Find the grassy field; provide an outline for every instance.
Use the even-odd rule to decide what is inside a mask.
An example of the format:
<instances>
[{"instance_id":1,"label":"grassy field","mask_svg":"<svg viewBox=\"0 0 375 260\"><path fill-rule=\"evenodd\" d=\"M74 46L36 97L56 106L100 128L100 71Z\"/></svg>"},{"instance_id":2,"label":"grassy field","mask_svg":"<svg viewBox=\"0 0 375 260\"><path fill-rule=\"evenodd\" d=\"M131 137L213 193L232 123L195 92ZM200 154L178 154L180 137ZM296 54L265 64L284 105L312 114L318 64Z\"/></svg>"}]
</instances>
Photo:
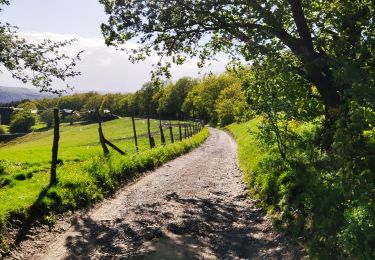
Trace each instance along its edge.
<instances>
[{"instance_id":1,"label":"grassy field","mask_svg":"<svg viewBox=\"0 0 375 260\"><path fill-rule=\"evenodd\" d=\"M0 187L7 185L16 185L18 181L23 181L30 178L34 175L48 173L50 167L53 133L52 129L42 129L16 139L10 142L0 144L0 160L4 169L0 174ZM58 157L66 165L73 164L103 153L99 141L97 124L76 124L72 126L68 124L61 124L60 130L59 153ZM136 151L133 136L132 122L130 118L123 118L103 123L103 130L105 137L116 145L127 154L134 154ZM137 135L141 136L147 133L147 120L136 120ZM149 142L147 137L138 138L139 151L144 151L149 149ZM151 132L155 132L159 133L159 121L155 120L151 120ZM165 138L167 143L170 143L170 136L169 129L164 129ZM157 146L161 144L160 135L154 135L155 141ZM176 141L179 136L179 132L176 126L173 130Z\"/></svg>"},{"instance_id":2,"label":"grassy field","mask_svg":"<svg viewBox=\"0 0 375 260\"><path fill-rule=\"evenodd\" d=\"M134 176L138 173L152 168L187 151L200 144L208 135L207 129L189 139L171 144L169 136L169 129L164 130L167 145L161 146L160 135L154 135L157 147L149 150L148 138L144 137L138 140L140 152L136 154L134 140L132 139L133 133L131 119L125 118L103 123L103 130L106 137L126 152L124 157L114 151L107 157L103 156L98 140L97 124L71 126L62 124L60 136L59 158L65 163L58 168L58 185L49 188L49 174L52 142L53 136L52 130L34 132L0 146L0 230L4 228L12 216L31 216L36 205L39 212L60 211L77 208L91 203L103 197L106 193L111 192L123 181ZM147 121L137 119L136 123L138 136L147 133ZM158 121L152 119L151 126L151 132L158 131ZM179 139L179 132L176 126L174 131L175 141Z\"/></svg>"},{"instance_id":3,"label":"grassy field","mask_svg":"<svg viewBox=\"0 0 375 260\"><path fill-rule=\"evenodd\" d=\"M102 151L99 142L98 133L97 129L99 125L93 124L83 125L79 124L71 126L68 124L62 124L60 128L59 159L66 161L75 161L84 159ZM51 161L51 151L53 135L53 129L43 131L36 131L16 140L0 145L0 160L7 160L19 162L38 163ZM135 153L135 148L131 119L129 118L123 118L103 123L103 130L106 138L118 146L127 153ZM136 120L137 135L147 134L147 120ZM149 149L148 138L139 138L139 150ZM151 120L151 132L158 131L159 122L156 120ZM167 142L169 142L169 130L165 128L164 132ZM160 136L155 136L156 145L160 144ZM178 128L174 128L174 136L178 138ZM121 140L125 138L130 138L127 140Z\"/></svg>"}]
</instances>

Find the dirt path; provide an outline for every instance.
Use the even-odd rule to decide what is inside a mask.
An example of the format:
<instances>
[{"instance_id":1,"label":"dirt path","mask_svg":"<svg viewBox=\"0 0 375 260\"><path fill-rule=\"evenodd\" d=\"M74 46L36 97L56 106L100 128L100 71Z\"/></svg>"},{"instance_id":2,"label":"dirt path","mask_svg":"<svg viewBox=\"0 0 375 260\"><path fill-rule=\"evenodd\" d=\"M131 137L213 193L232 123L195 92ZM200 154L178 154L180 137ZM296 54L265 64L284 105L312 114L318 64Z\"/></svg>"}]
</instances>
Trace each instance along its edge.
<instances>
[{"instance_id":1,"label":"dirt path","mask_svg":"<svg viewBox=\"0 0 375 260\"><path fill-rule=\"evenodd\" d=\"M261 210L256 207L254 201L247 198L246 188L242 181L241 173L237 165L236 143L227 133L214 129L210 129L210 136L203 145L192 152L174 160L148 174L137 182L122 189L111 199L106 200L84 216L71 218L70 222L60 223L54 231L24 242L11 258L44 259L122 259L126 258L139 259L300 259L302 254L281 235L273 231L269 222Z\"/></svg>"}]
</instances>

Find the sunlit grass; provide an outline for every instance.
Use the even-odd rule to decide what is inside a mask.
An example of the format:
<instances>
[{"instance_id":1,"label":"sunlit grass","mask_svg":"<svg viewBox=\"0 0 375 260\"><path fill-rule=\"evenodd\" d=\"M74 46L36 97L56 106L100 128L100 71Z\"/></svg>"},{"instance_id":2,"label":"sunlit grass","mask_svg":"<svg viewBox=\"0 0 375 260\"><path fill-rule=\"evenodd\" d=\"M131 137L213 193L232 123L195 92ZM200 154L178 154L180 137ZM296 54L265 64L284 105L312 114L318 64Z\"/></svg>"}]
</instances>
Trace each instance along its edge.
<instances>
[{"instance_id":1,"label":"sunlit grass","mask_svg":"<svg viewBox=\"0 0 375 260\"><path fill-rule=\"evenodd\" d=\"M261 121L261 118L256 118L244 123L234 123L226 127L231 133L237 142L238 144L238 155L240 167L244 175L244 179L247 184L249 184L250 176L251 173L260 161L265 155L265 148L262 144L257 138L258 129L258 125Z\"/></svg>"}]
</instances>

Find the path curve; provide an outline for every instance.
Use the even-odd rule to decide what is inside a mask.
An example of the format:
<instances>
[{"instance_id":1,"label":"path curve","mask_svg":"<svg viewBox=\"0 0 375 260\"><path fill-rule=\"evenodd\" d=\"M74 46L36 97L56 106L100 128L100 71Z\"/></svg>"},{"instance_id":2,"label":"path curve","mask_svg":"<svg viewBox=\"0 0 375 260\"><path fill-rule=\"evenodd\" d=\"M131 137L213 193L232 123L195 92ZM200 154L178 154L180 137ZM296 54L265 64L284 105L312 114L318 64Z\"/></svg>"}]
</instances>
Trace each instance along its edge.
<instances>
[{"instance_id":1,"label":"path curve","mask_svg":"<svg viewBox=\"0 0 375 260\"><path fill-rule=\"evenodd\" d=\"M19 254L13 254L13 258L43 259L210 259L301 259L301 251L289 243L287 239L273 230L270 223L264 214L248 196L237 161L237 145L228 133L215 129L210 129L210 135L204 144L190 153L167 163L134 183L123 188L112 198L105 201L90 211L87 215L74 218L58 232L53 232L42 241L27 242L18 249Z\"/></svg>"}]
</instances>

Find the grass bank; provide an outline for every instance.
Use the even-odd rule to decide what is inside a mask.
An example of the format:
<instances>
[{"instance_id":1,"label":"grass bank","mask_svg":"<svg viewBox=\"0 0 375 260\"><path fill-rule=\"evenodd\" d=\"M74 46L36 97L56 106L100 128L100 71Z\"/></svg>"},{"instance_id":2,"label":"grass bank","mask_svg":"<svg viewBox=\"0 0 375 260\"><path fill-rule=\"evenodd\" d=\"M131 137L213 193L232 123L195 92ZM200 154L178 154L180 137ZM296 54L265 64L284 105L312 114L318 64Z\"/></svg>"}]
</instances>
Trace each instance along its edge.
<instances>
[{"instance_id":1,"label":"grass bank","mask_svg":"<svg viewBox=\"0 0 375 260\"><path fill-rule=\"evenodd\" d=\"M241 169L244 175L244 179L249 188L252 193L254 193L254 187L250 186L250 182L252 177L252 173L255 169L258 164L266 155L267 151L264 147L262 143L257 139L258 127L260 120L259 118L256 118L244 123L234 123L225 127L232 135L236 141L238 145L238 156Z\"/></svg>"},{"instance_id":2,"label":"grass bank","mask_svg":"<svg viewBox=\"0 0 375 260\"><path fill-rule=\"evenodd\" d=\"M373 161L366 159L371 157L366 154L356 157L349 153L345 157L348 161L343 163L342 158L331 152L324 152L314 143L317 129L313 123L306 123L290 122L290 128L296 141L288 143L289 153L288 157L283 159L275 146L265 144L263 140L258 140L261 119L257 118L248 122L239 124L233 124L225 127L232 133L238 144L240 167L244 174L244 178L253 196L259 199L260 205L267 209L277 227L281 228L293 236L304 245L311 259L374 259L375 253L373 247L375 239L374 203ZM362 136L361 150L368 151L373 151L375 145L373 139L367 140L364 132ZM334 145L334 150L338 147L343 151L351 151L350 142L340 143L338 138ZM349 149L342 149L346 144Z\"/></svg>"},{"instance_id":3,"label":"grass bank","mask_svg":"<svg viewBox=\"0 0 375 260\"><path fill-rule=\"evenodd\" d=\"M200 145L208 137L208 130L205 128L199 133L189 139L148 150L141 151L137 154L130 154L123 156L116 153L112 153L107 157L96 155L81 161L64 165L58 168L58 184L52 187L48 187L49 175L45 173L40 173L34 174L29 180L15 180L14 185L9 185L4 188L0 189L0 219L2 239L2 250L5 252L10 241L6 231L15 220L21 220L25 223L37 220L43 220L48 223L53 223L54 219L53 214L76 209L87 206L95 202L100 200L107 195L115 191L122 183L138 177L141 173L159 166L165 162L185 153Z\"/></svg>"}]
</instances>

